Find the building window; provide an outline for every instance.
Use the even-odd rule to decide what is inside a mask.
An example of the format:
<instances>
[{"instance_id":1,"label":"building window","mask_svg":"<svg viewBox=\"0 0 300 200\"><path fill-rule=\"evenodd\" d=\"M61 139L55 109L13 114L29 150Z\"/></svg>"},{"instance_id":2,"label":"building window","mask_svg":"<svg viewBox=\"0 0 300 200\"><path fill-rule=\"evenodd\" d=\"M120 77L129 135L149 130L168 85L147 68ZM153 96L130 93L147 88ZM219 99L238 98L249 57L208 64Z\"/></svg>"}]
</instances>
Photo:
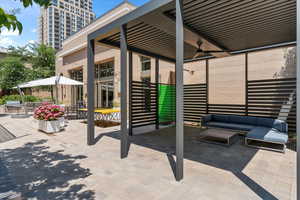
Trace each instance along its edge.
<instances>
[{"instance_id":1,"label":"building window","mask_svg":"<svg viewBox=\"0 0 300 200\"><path fill-rule=\"evenodd\" d=\"M149 77L143 77L142 76L141 81L147 85L150 84L151 80L151 78Z\"/></svg>"},{"instance_id":2,"label":"building window","mask_svg":"<svg viewBox=\"0 0 300 200\"><path fill-rule=\"evenodd\" d=\"M95 69L95 75L96 79L107 78L105 77L110 77L114 76L114 61L112 61L108 62L99 64L96 64Z\"/></svg>"},{"instance_id":3,"label":"building window","mask_svg":"<svg viewBox=\"0 0 300 200\"><path fill-rule=\"evenodd\" d=\"M146 71L151 69L151 59L147 57L141 56L140 59L142 70L142 71Z\"/></svg>"}]
</instances>

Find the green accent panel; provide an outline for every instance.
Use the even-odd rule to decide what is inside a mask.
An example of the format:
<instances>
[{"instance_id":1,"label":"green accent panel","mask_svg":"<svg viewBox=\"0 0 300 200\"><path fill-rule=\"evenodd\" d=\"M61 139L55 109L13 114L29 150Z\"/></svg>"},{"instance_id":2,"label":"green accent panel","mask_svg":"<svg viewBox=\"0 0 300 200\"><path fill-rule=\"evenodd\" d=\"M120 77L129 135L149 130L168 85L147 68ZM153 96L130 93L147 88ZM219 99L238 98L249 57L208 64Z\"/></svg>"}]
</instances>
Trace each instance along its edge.
<instances>
[{"instance_id":1,"label":"green accent panel","mask_svg":"<svg viewBox=\"0 0 300 200\"><path fill-rule=\"evenodd\" d=\"M173 85L159 84L159 122L175 122L176 120L176 89L175 85Z\"/></svg>"}]
</instances>

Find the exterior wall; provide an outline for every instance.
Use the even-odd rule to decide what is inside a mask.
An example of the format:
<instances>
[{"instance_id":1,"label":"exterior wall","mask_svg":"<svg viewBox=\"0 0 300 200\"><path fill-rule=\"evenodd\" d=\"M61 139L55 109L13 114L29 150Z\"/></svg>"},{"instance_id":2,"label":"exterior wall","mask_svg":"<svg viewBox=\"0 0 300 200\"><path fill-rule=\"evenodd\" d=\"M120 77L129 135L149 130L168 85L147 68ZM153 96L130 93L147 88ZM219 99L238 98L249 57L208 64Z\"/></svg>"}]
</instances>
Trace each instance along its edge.
<instances>
[{"instance_id":1,"label":"exterior wall","mask_svg":"<svg viewBox=\"0 0 300 200\"><path fill-rule=\"evenodd\" d=\"M245 54L240 54L223 58L216 58L208 60L209 76L209 104L245 104ZM295 47L284 47L282 48L277 48L252 52L248 53L248 80L271 79L296 77L296 66ZM192 63L186 63L185 65L185 77L184 75L185 84L201 83L205 83L205 60ZM187 72L186 70L192 70L194 73Z\"/></svg>"},{"instance_id":2,"label":"exterior wall","mask_svg":"<svg viewBox=\"0 0 300 200\"><path fill-rule=\"evenodd\" d=\"M279 48L268 50L249 53L248 60L249 60L249 64L248 68L249 72L249 80L267 79L286 78L292 77L296 77L296 50L293 46L288 48ZM263 70L263 73L260 72Z\"/></svg>"},{"instance_id":3,"label":"exterior wall","mask_svg":"<svg viewBox=\"0 0 300 200\"><path fill-rule=\"evenodd\" d=\"M238 55L222 58L218 58L209 60L209 104L245 104L245 54L240 54L242 55Z\"/></svg>"},{"instance_id":4,"label":"exterior wall","mask_svg":"<svg viewBox=\"0 0 300 200\"><path fill-rule=\"evenodd\" d=\"M83 83L84 81L83 92L84 95L83 98L86 103L87 97L87 57L86 59L87 51L87 35L92 32L100 28L114 20L122 16L135 9L136 7L129 3L124 2L101 17L97 19L92 23L88 26L84 28L80 31L71 36L67 39L63 41L63 45L61 50L57 53L56 66L56 74L62 74L67 77L70 77L70 72L73 70L83 69ZM114 93L116 101L115 104L119 104L120 90L119 81L120 83L120 76L119 78L120 71L119 67L120 63L120 54L118 50L112 49L105 47L95 46L95 63L99 63L104 62L108 60L114 60L115 68L114 85L115 85ZM64 86L63 92L59 91L59 98L64 104L69 105L71 104L71 86Z\"/></svg>"},{"instance_id":5,"label":"exterior wall","mask_svg":"<svg viewBox=\"0 0 300 200\"><path fill-rule=\"evenodd\" d=\"M46 89L42 88L32 88L31 91L31 95L38 97L42 99L51 99L51 88L49 87L48 89L44 88Z\"/></svg>"}]
</instances>

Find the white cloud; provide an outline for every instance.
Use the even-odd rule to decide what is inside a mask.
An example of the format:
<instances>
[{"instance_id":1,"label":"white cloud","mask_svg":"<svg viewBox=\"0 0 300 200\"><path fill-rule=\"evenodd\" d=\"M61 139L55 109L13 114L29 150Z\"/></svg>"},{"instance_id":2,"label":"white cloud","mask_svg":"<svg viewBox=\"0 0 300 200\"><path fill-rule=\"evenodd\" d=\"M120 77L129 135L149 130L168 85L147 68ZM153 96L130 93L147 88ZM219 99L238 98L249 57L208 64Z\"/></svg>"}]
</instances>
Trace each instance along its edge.
<instances>
[{"instance_id":1,"label":"white cloud","mask_svg":"<svg viewBox=\"0 0 300 200\"><path fill-rule=\"evenodd\" d=\"M20 33L16 30L17 31L10 31L12 30L9 31L8 29L4 28L3 30L2 28L0 35L3 36L18 36L19 34Z\"/></svg>"},{"instance_id":2,"label":"white cloud","mask_svg":"<svg viewBox=\"0 0 300 200\"><path fill-rule=\"evenodd\" d=\"M35 28L31 30L32 33L36 33L37 31L37 29Z\"/></svg>"},{"instance_id":3,"label":"white cloud","mask_svg":"<svg viewBox=\"0 0 300 200\"><path fill-rule=\"evenodd\" d=\"M37 42L34 40L29 40L28 43L31 44L35 44Z\"/></svg>"},{"instance_id":4,"label":"white cloud","mask_svg":"<svg viewBox=\"0 0 300 200\"><path fill-rule=\"evenodd\" d=\"M12 39L8 37L0 37L0 46L3 47L7 47L12 45L16 45L15 41Z\"/></svg>"}]
</instances>

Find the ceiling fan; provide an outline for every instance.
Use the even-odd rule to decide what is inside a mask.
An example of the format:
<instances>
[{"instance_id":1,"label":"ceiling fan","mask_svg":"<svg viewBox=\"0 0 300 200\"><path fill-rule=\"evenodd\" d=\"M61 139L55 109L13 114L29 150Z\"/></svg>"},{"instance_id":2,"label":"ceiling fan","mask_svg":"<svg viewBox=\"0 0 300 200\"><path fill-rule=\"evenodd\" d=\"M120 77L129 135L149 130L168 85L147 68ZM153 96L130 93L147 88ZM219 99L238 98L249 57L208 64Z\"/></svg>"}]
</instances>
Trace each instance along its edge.
<instances>
[{"instance_id":1,"label":"ceiling fan","mask_svg":"<svg viewBox=\"0 0 300 200\"><path fill-rule=\"evenodd\" d=\"M208 50L206 51L201 49L201 45L204 43L200 40L197 42L198 48L196 51L196 53L193 58L195 59L196 58L204 56L208 56L212 53L223 53L227 51L221 50Z\"/></svg>"}]
</instances>

